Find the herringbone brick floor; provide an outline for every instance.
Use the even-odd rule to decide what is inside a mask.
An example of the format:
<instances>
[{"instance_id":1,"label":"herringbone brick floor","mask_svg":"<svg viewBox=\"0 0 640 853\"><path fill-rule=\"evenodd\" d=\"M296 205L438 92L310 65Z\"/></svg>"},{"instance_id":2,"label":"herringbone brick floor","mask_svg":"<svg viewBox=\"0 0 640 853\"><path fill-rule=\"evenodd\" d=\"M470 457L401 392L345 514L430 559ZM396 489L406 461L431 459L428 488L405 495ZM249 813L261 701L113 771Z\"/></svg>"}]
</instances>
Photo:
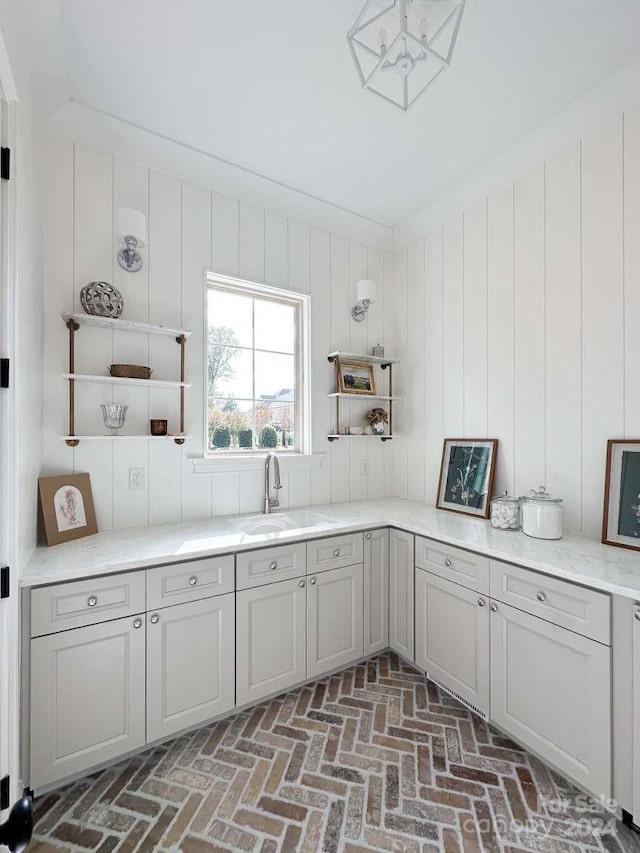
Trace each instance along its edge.
<instances>
[{"instance_id":1,"label":"herringbone brick floor","mask_svg":"<svg viewBox=\"0 0 640 853\"><path fill-rule=\"evenodd\" d=\"M224 851L357 853L376 850L409 853L520 853L582 853L640 851L636 836L599 808L589 806L574 788L389 652L372 660L177 739L43 797L36 802L36 833L32 853L93 850L102 852L179 851L190 853Z\"/></svg>"}]
</instances>

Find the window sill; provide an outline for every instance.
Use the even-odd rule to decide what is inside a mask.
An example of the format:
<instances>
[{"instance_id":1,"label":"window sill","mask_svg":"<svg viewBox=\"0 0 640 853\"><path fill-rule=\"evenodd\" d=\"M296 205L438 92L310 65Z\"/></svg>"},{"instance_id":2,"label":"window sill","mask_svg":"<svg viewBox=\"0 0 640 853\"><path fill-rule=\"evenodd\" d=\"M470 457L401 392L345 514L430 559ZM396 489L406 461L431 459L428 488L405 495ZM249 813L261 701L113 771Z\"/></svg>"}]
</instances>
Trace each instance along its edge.
<instances>
[{"instance_id":1,"label":"window sill","mask_svg":"<svg viewBox=\"0 0 640 853\"><path fill-rule=\"evenodd\" d=\"M191 457L194 473L199 474L216 473L223 472L227 473L262 470L265 465L266 453L257 453L249 455L237 455L233 454L216 456ZM282 470L299 469L317 469L323 466L325 454L312 454L293 453L289 454L276 454Z\"/></svg>"}]
</instances>

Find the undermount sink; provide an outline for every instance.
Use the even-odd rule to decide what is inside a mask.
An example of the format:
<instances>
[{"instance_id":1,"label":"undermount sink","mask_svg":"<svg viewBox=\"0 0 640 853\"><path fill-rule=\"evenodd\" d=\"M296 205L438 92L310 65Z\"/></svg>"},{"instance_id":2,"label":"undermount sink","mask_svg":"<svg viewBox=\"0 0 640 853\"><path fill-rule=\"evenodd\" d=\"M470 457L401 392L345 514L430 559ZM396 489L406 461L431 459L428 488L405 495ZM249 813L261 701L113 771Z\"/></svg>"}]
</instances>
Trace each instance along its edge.
<instances>
[{"instance_id":1,"label":"undermount sink","mask_svg":"<svg viewBox=\"0 0 640 853\"><path fill-rule=\"evenodd\" d=\"M267 515L251 517L246 519L238 525L239 529L248 535L257 535L309 528L327 522L327 517L319 513L307 511L292 513L275 513Z\"/></svg>"}]
</instances>

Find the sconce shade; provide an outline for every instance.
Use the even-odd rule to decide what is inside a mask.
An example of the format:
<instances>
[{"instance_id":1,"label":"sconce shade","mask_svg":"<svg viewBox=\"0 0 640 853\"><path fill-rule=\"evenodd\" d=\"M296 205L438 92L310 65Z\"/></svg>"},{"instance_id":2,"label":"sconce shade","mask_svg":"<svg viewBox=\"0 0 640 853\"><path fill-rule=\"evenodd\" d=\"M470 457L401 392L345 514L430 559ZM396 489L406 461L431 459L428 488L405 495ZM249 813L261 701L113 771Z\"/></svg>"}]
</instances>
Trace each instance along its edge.
<instances>
[{"instance_id":1,"label":"sconce shade","mask_svg":"<svg viewBox=\"0 0 640 853\"><path fill-rule=\"evenodd\" d=\"M357 283L357 301L361 302L368 299L370 303L374 303L376 299L376 282L372 280L362 280Z\"/></svg>"},{"instance_id":2,"label":"sconce shade","mask_svg":"<svg viewBox=\"0 0 640 853\"><path fill-rule=\"evenodd\" d=\"M146 240L146 217L142 212L131 208L119 208L117 216L117 231L118 239L123 242L126 236L131 236L136 238L138 248L144 247Z\"/></svg>"}]
</instances>

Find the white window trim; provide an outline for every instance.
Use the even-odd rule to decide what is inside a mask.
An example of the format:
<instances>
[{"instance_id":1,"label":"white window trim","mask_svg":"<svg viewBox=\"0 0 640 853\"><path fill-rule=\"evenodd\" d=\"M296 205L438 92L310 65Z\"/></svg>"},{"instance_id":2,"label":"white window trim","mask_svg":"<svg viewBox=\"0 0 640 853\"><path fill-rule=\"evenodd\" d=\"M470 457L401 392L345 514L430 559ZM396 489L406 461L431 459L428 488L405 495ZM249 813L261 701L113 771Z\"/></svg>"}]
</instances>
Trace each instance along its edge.
<instances>
[{"instance_id":1,"label":"white window trim","mask_svg":"<svg viewBox=\"0 0 640 853\"><path fill-rule=\"evenodd\" d=\"M289 296L291 303L300 307L300 322L297 330L298 338L296 342L296 420L299 425L299 450L284 450L277 453L281 466L315 468L320 467L322 454L312 454L311 419L311 399L310 294L270 286L260 282L221 274L205 269L203 324L204 359L203 382L203 400L204 440L203 457L192 457L194 473L210 473L216 470L235 471L256 470L263 466L267 453L257 450L250 453L239 453L231 451L209 452L208 443L208 383L206 365L208 330L208 294L210 285L219 285L234 290L245 288L248 293L283 301Z\"/></svg>"}]
</instances>

